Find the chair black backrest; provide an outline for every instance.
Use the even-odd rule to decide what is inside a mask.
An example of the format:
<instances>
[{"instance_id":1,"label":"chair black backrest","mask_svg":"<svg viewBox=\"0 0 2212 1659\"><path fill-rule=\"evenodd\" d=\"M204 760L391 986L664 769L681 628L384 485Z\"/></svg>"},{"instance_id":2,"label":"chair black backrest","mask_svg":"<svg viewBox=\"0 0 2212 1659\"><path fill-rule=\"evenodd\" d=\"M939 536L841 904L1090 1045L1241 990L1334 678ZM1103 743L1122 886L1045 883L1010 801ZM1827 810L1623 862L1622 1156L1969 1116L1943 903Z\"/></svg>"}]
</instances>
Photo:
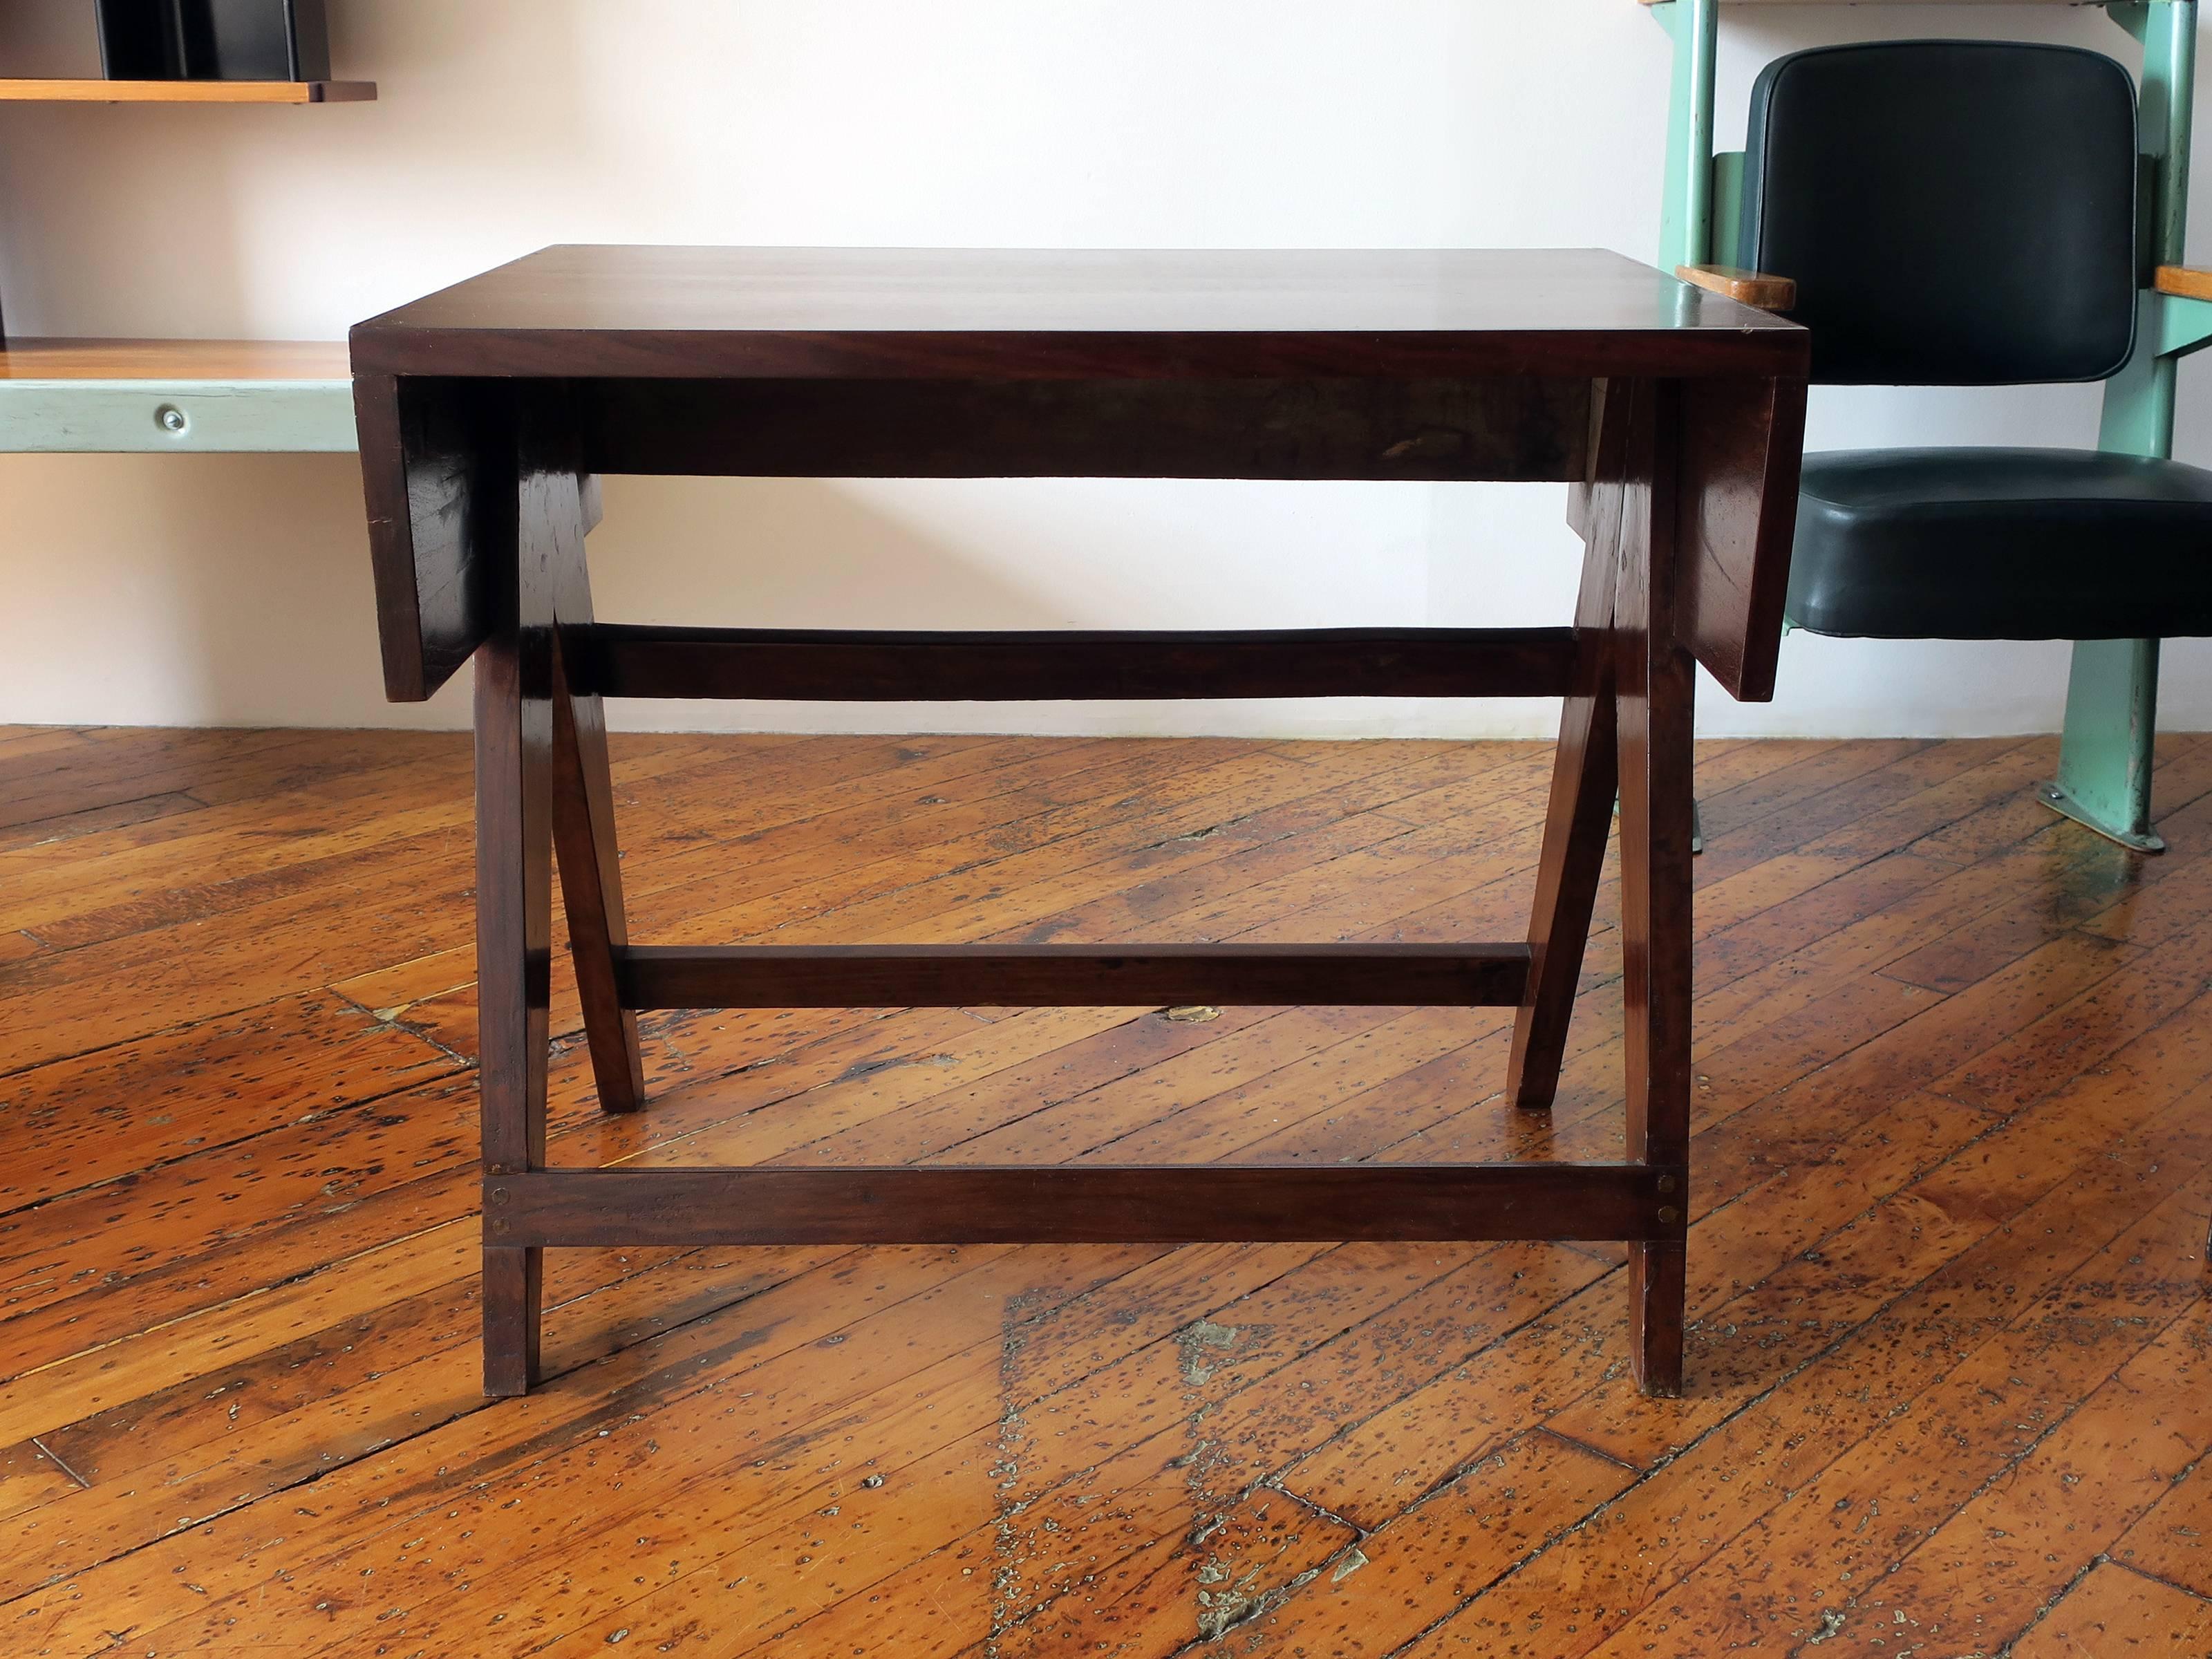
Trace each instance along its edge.
<instances>
[{"instance_id":1,"label":"chair black backrest","mask_svg":"<svg viewBox=\"0 0 2212 1659\"><path fill-rule=\"evenodd\" d=\"M1811 327L1814 380L1844 384L1981 385L2103 380L2124 366L2132 349L2137 283L2136 111L2133 82L2118 63L2090 51L2039 45L1966 41L1913 41L1815 48L1774 61L1755 84L1747 149L1740 265L1796 280L1800 301L1791 316Z\"/></svg>"}]
</instances>

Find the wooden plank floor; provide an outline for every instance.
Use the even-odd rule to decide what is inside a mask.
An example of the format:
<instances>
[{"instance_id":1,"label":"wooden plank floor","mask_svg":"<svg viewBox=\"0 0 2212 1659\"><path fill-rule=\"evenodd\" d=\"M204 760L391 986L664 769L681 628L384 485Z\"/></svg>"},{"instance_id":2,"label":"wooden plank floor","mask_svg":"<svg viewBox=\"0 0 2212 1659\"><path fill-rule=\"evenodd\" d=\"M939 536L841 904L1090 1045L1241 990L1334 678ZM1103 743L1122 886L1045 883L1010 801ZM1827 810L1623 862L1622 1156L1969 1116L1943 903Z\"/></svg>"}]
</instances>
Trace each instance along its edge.
<instances>
[{"instance_id":1,"label":"wooden plank floor","mask_svg":"<svg viewBox=\"0 0 2212 1659\"><path fill-rule=\"evenodd\" d=\"M1170 1656L1212 1642L1235 1656L2212 1653L2212 1316L2203 1279L2212 1152L2212 742L2177 737L2162 748L2163 860L2135 861L2035 804L2051 742L1714 743L1703 748L1691 1395L1646 1402L1627 1379L1619 1252L1547 1245L574 1251L551 1257L548 1384L525 1402L477 1396L468 757L447 735L10 730L0 743L0 1655L480 1655ZM618 793L635 934L645 941L1511 938L1521 933L1550 757L1544 745L956 738L618 739ZM1620 1144L1617 951L1608 889L1558 1109L1525 1120L1499 1101L1507 1022L1494 1011L1298 1010L704 1013L646 1018L650 1110L624 1121L596 1114L565 967L556 967L553 1156L561 1163L1607 1157Z\"/></svg>"}]
</instances>

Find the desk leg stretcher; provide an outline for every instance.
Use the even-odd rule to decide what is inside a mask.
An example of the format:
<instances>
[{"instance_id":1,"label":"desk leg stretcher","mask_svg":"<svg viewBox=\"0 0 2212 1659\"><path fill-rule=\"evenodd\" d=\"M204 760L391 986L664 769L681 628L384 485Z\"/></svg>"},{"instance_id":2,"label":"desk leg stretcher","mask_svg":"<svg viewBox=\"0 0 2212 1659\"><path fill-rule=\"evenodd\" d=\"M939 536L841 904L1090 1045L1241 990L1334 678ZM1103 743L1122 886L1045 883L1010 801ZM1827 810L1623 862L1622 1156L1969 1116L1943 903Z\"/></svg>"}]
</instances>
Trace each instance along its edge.
<instances>
[{"instance_id":1,"label":"desk leg stretcher","mask_svg":"<svg viewBox=\"0 0 2212 1659\"><path fill-rule=\"evenodd\" d=\"M1648 1393L1681 1389L1689 1067L1692 656L1674 641L1674 465L1668 383L1614 382L1576 511L1589 550L1572 629L1330 630L1291 634L1085 635L1062 653L1026 636L801 635L599 628L592 620L582 549L593 499L570 440L546 416L524 415L510 532L515 579L476 659L479 980L482 1018L485 1389L520 1395L538 1381L542 1250L550 1245L1569 1239L1627 1242L1637 1375ZM939 696L1334 695L1349 687L1369 694L1564 695L1567 697L1529 940L1493 945L659 947L630 945L625 931L601 694ZM605 1109L629 1112L644 1103L635 1012L679 1007L1398 1004L1518 1007L1509 1089L1518 1105L1541 1109L1553 1098L1616 789L1620 799L1626 1016L1626 1146L1620 1164L697 1170L549 1170L544 1166L551 878L556 848L593 1074Z\"/></svg>"}]
</instances>

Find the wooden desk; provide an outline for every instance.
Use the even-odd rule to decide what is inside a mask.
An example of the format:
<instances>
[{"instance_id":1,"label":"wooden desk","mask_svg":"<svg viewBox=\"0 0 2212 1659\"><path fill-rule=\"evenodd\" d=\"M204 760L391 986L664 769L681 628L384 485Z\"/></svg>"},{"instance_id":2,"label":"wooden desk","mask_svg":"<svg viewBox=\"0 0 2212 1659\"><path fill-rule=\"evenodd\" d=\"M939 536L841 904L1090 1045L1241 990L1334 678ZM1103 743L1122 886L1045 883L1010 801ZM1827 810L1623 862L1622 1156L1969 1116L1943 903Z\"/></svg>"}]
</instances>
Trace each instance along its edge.
<instances>
[{"instance_id":1,"label":"wooden desk","mask_svg":"<svg viewBox=\"0 0 2212 1659\"><path fill-rule=\"evenodd\" d=\"M523 1393L537 1377L540 1261L544 1246L806 1243L1572 1239L1628 1241L1637 1374L1653 1394L1680 1391L1688 1180L1691 744L1694 661L1742 699L1771 696L1797 483L1808 347L1802 329L1600 252L1002 252L595 247L550 249L359 325L351 343L388 695L420 700L475 656L487 1391ZM600 701L607 696L867 699L1265 696L1562 695L1565 717L1528 939L1480 945L664 948L627 940ZM1516 1006L1509 1088L1525 1109L1552 1100L1617 787L1623 857L1627 1146L1616 1164L553 1170L544 1167L551 856L557 857L595 1079L607 1110L642 1104L635 1012L695 1007L1283 1004ZM1566 482L1587 551L1574 625L1534 629L1346 629L1224 634L876 634L620 626L594 621L582 551L601 471L765 476L1130 476Z\"/></svg>"}]
</instances>

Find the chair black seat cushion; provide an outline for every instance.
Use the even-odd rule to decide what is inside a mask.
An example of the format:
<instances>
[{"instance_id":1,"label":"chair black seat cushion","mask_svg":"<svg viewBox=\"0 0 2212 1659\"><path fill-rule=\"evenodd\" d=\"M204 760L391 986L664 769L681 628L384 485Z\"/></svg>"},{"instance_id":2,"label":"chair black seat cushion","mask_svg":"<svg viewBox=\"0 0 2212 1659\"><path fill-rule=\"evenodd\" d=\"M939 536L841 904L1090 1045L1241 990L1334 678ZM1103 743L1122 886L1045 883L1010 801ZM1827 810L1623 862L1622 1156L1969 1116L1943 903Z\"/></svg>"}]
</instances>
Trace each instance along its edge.
<instances>
[{"instance_id":1,"label":"chair black seat cushion","mask_svg":"<svg viewBox=\"0 0 2212 1659\"><path fill-rule=\"evenodd\" d=\"M1859 637L1975 639L2127 638L2212 635L2212 471L2171 461L2075 450L1982 448L1851 451L1806 455L1787 612L1794 624L1820 634Z\"/></svg>"}]
</instances>

